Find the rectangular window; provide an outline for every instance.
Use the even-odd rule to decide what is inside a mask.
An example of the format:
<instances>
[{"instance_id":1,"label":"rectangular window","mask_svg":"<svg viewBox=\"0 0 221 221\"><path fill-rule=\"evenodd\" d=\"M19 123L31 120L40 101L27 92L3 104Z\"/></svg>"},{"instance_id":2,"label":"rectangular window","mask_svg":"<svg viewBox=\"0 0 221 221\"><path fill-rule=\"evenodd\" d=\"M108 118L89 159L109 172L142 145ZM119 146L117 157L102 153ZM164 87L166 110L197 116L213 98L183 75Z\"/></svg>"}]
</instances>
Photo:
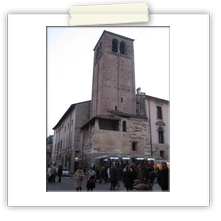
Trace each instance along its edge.
<instances>
[{"instance_id":1,"label":"rectangular window","mask_svg":"<svg viewBox=\"0 0 221 221\"><path fill-rule=\"evenodd\" d=\"M164 158L164 151L160 151L160 157Z\"/></svg>"},{"instance_id":2,"label":"rectangular window","mask_svg":"<svg viewBox=\"0 0 221 221\"><path fill-rule=\"evenodd\" d=\"M132 151L136 151L137 149L137 142L132 142Z\"/></svg>"},{"instance_id":3,"label":"rectangular window","mask_svg":"<svg viewBox=\"0 0 221 221\"><path fill-rule=\"evenodd\" d=\"M117 106L115 106L115 111L117 111Z\"/></svg>"},{"instance_id":4,"label":"rectangular window","mask_svg":"<svg viewBox=\"0 0 221 221\"><path fill-rule=\"evenodd\" d=\"M123 121L123 132L126 132L126 121Z\"/></svg>"},{"instance_id":5,"label":"rectangular window","mask_svg":"<svg viewBox=\"0 0 221 221\"><path fill-rule=\"evenodd\" d=\"M159 139L159 143L164 143L163 136L163 131L158 131Z\"/></svg>"},{"instance_id":6,"label":"rectangular window","mask_svg":"<svg viewBox=\"0 0 221 221\"><path fill-rule=\"evenodd\" d=\"M157 106L157 117L158 119L162 119L162 110L160 106Z\"/></svg>"},{"instance_id":7,"label":"rectangular window","mask_svg":"<svg viewBox=\"0 0 221 221\"><path fill-rule=\"evenodd\" d=\"M121 103L123 103L123 97L121 97Z\"/></svg>"}]
</instances>

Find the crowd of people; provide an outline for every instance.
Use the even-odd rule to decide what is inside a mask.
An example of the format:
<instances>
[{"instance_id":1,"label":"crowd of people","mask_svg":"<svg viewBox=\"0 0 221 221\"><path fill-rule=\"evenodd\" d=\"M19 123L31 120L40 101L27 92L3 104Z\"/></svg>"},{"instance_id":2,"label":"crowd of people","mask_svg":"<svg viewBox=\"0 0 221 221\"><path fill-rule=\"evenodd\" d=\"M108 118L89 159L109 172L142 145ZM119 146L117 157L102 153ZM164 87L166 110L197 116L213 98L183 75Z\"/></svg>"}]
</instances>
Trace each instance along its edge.
<instances>
[{"instance_id":1,"label":"crowd of people","mask_svg":"<svg viewBox=\"0 0 221 221\"><path fill-rule=\"evenodd\" d=\"M55 178L56 174L60 177L59 178L58 182L61 182L62 168L62 166L60 162L57 170L55 163L54 165L50 165L48 169L47 174L48 182L52 182L53 183L55 182Z\"/></svg>"},{"instance_id":2,"label":"crowd of people","mask_svg":"<svg viewBox=\"0 0 221 221\"><path fill-rule=\"evenodd\" d=\"M122 182L127 191L138 190L152 190L153 183L155 178L157 178L157 181L163 191L169 190L169 170L166 162L162 162L162 171L157 167L154 169L152 161L148 162L141 162L134 164L126 164L128 165L123 164L119 165L119 164L107 166L102 166L101 168L97 167L93 167L91 168L95 173L94 183L100 183L104 181L106 183L110 183L110 190L115 190L115 188L119 188L119 181Z\"/></svg>"},{"instance_id":3,"label":"crowd of people","mask_svg":"<svg viewBox=\"0 0 221 221\"><path fill-rule=\"evenodd\" d=\"M103 181L110 184L110 190L113 191L117 186L119 189L120 181L121 181L127 191L138 190L152 190L153 182L156 177L159 185L163 191L169 191L169 170L166 162L162 162L162 171L158 167L154 169L153 164L150 162L144 163L146 162L141 162L137 164L126 164L118 165L102 166L101 168L97 167L90 167L87 172L80 167L79 166L77 170L74 175L75 182L75 186L77 191L82 191L82 182L86 174L87 183L86 185L87 191L91 191L95 188L95 184L98 180L99 184ZM48 182L55 182L56 167L51 165L48 170ZM58 169L59 181L57 182L61 182L62 167L60 163Z\"/></svg>"}]
</instances>

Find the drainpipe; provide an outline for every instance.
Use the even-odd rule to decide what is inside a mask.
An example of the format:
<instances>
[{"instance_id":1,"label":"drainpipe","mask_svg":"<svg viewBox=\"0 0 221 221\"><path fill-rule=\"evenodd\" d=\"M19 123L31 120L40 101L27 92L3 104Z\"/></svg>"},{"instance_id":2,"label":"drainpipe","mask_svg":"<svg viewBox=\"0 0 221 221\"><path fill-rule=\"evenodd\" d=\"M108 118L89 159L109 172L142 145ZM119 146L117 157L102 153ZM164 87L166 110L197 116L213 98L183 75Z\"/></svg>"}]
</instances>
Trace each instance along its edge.
<instances>
[{"instance_id":1,"label":"drainpipe","mask_svg":"<svg viewBox=\"0 0 221 221\"><path fill-rule=\"evenodd\" d=\"M150 138L151 152L151 157L153 153L152 148L152 133L151 124L151 120L150 107L150 99L149 97L148 102L149 116L150 132Z\"/></svg>"}]
</instances>

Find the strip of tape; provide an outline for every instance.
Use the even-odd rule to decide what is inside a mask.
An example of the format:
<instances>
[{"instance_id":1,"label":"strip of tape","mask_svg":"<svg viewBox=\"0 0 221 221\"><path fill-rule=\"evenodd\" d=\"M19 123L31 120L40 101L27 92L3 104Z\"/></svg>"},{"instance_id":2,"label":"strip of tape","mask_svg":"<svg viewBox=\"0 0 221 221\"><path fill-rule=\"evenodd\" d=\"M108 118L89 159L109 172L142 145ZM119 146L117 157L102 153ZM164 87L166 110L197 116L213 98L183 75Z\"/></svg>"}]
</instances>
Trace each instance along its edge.
<instances>
[{"instance_id":1,"label":"strip of tape","mask_svg":"<svg viewBox=\"0 0 221 221\"><path fill-rule=\"evenodd\" d=\"M125 23L148 22L149 18L148 13L148 7L146 3L131 3L127 4L120 4L104 5L82 6L74 6L70 7L70 14L71 18L70 18L69 22L71 26L90 25L114 24Z\"/></svg>"}]
</instances>

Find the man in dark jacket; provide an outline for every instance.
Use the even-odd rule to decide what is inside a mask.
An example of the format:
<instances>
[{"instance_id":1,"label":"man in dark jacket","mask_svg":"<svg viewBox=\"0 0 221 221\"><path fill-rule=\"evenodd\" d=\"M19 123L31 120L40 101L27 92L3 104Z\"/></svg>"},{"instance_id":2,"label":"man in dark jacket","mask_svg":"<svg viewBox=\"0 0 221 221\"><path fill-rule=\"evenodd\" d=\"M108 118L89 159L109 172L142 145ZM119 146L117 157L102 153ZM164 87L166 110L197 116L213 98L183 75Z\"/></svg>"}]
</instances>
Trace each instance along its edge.
<instances>
[{"instance_id":1,"label":"man in dark jacket","mask_svg":"<svg viewBox=\"0 0 221 221\"><path fill-rule=\"evenodd\" d=\"M59 181L57 182L61 182L61 177L63 168L62 167L61 163L59 163L58 171Z\"/></svg>"},{"instance_id":2,"label":"man in dark jacket","mask_svg":"<svg viewBox=\"0 0 221 221\"><path fill-rule=\"evenodd\" d=\"M168 191L169 189L169 169L167 168L167 164L168 163L164 162L162 164L162 169L159 173L159 175L157 181L163 191Z\"/></svg>"},{"instance_id":3,"label":"man in dark jacket","mask_svg":"<svg viewBox=\"0 0 221 221\"><path fill-rule=\"evenodd\" d=\"M117 170L115 166L112 166L110 172L110 181L111 183L110 190L114 190L118 181L118 174Z\"/></svg>"},{"instance_id":4,"label":"man in dark jacket","mask_svg":"<svg viewBox=\"0 0 221 221\"><path fill-rule=\"evenodd\" d=\"M100 178L100 170L97 166L95 172L96 174L95 183L97 179L98 181Z\"/></svg>"},{"instance_id":5,"label":"man in dark jacket","mask_svg":"<svg viewBox=\"0 0 221 221\"><path fill-rule=\"evenodd\" d=\"M134 176L133 171L130 167L129 165L128 167L127 165L126 170L123 175L123 181L124 185L127 190L127 191L132 190L134 182Z\"/></svg>"},{"instance_id":6,"label":"man in dark jacket","mask_svg":"<svg viewBox=\"0 0 221 221\"><path fill-rule=\"evenodd\" d=\"M107 180L105 176L106 174L105 173L105 169L103 168L101 168L100 175L100 182L99 183L103 182L102 181L102 178L105 182L106 184Z\"/></svg>"}]
</instances>

